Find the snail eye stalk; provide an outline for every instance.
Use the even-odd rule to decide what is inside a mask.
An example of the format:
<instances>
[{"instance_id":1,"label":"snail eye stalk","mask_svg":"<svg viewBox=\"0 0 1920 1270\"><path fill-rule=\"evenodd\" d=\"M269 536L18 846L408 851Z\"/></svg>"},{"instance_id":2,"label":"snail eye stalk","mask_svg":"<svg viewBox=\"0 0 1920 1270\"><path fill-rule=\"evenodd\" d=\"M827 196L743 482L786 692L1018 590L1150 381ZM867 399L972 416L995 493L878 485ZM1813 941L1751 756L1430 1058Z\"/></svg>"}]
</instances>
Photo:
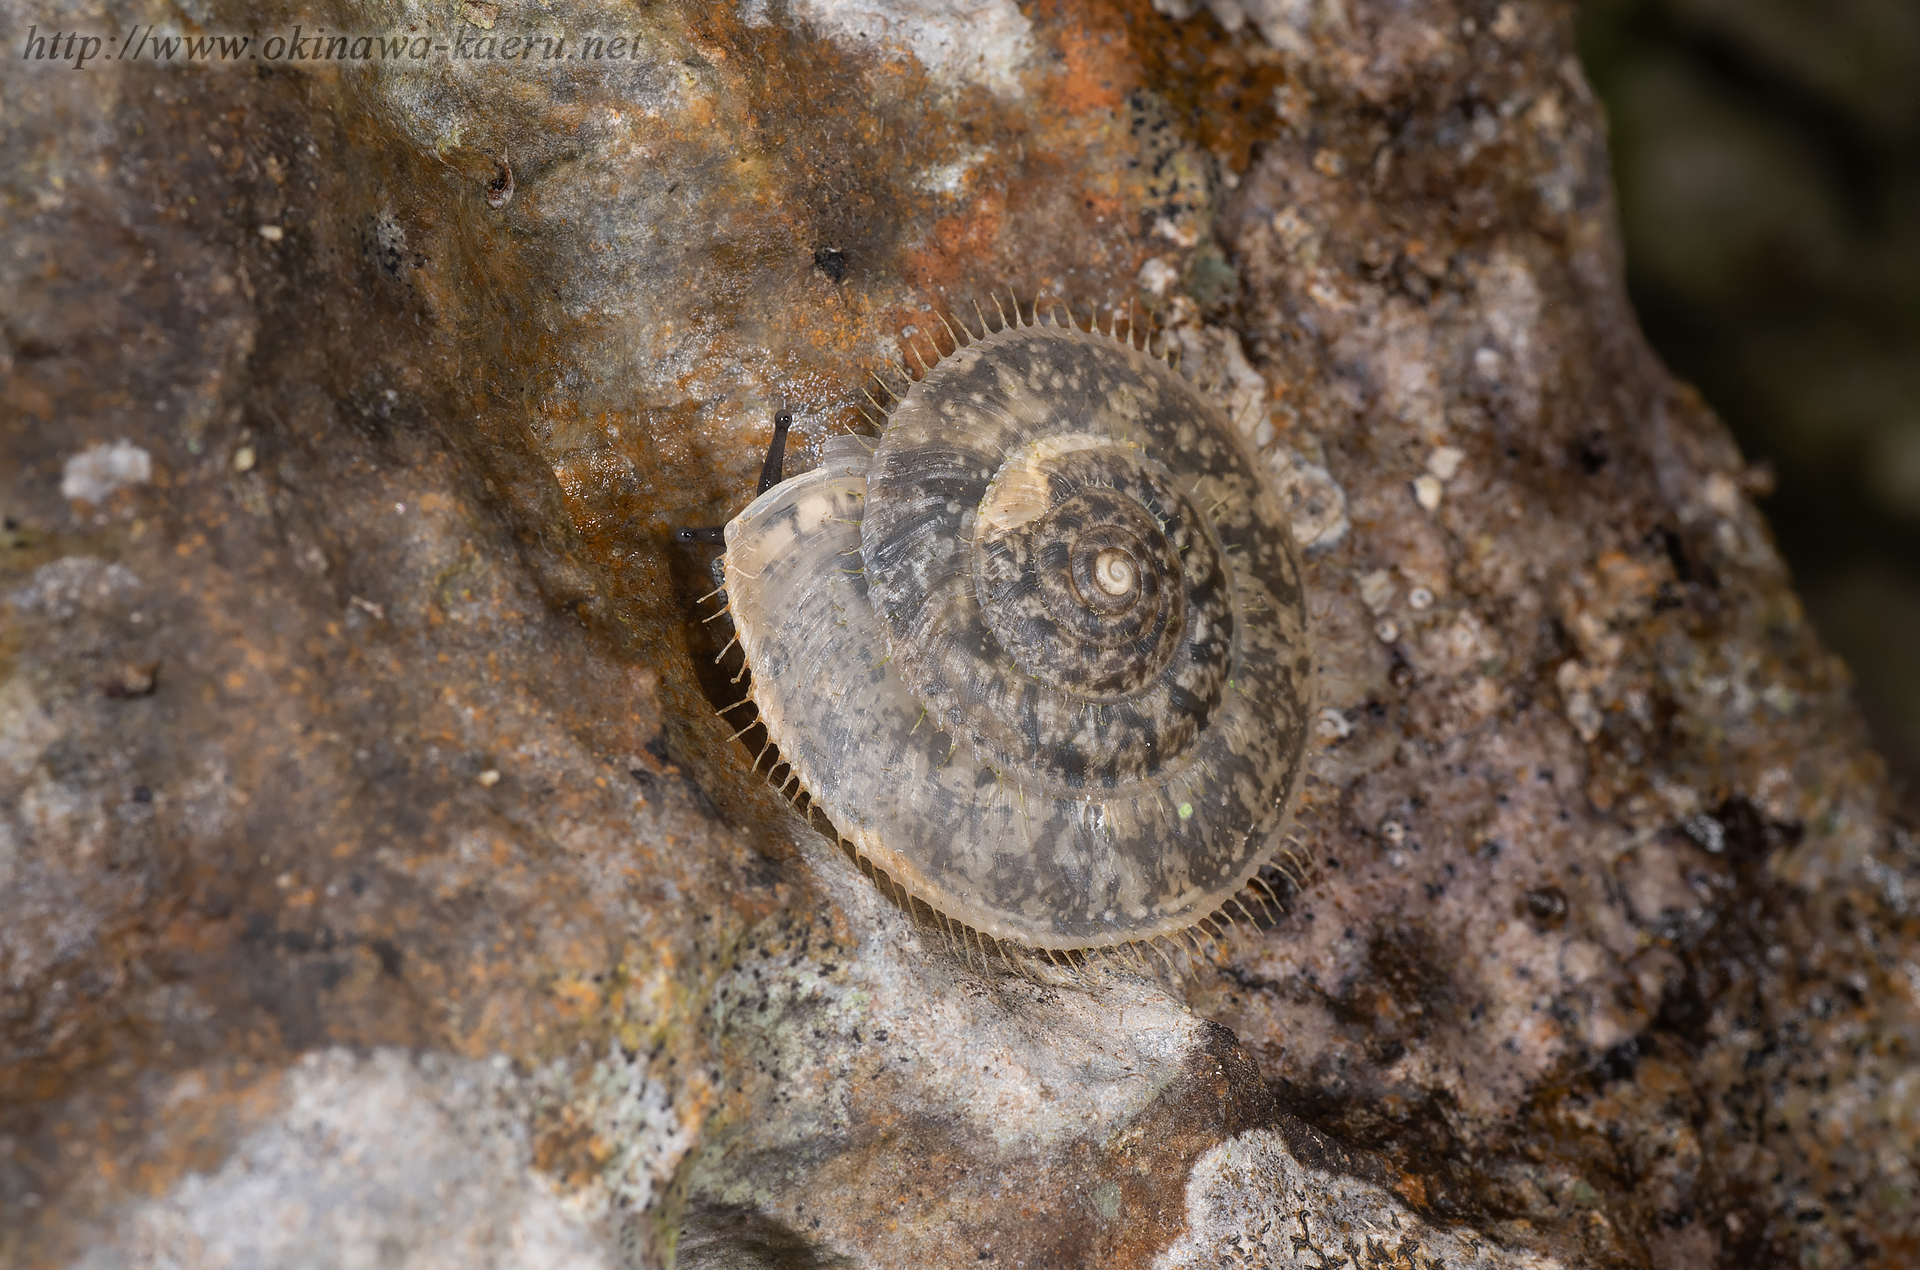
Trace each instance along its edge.
<instances>
[{"instance_id":1,"label":"snail eye stalk","mask_svg":"<svg viewBox=\"0 0 1920 1270\"><path fill-rule=\"evenodd\" d=\"M763 494L783 480L785 446L792 423L792 414L786 410L776 413L773 437L757 484L756 495ZM679 527L675 532L676 541L685 544L724 544L724 526Z\"/></svg>"},{"instance_id":2,"label":"snail eye stalk","mask_svg":"<svg viewBox=\"0 0 1920 1270\"><path fill-rule=\"evenodd\" d=\"M784 456L787 436L792 423L791 412L781 411L776 414L773 435L757 486L756 495L765 493L783 480Z\"/></svg>"}]
</instances>

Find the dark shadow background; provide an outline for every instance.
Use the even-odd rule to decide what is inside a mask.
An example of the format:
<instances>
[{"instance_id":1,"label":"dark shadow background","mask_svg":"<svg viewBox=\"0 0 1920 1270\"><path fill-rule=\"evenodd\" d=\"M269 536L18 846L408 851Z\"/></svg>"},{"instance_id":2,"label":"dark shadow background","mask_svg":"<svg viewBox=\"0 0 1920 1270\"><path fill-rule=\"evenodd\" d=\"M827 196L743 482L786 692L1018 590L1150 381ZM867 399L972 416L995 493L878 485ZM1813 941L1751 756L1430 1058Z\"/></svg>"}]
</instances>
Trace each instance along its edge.
<instances>
[{"instance_id":1,"label":"dark shadow background","mask_svg":"<svg viewBox=\"0 0 1920 1270\"><path fill-rule=\"evenodd\" d=\"M1920 815L1920 3L1915 0L1584 0L1579 28L1582 57L1609 116L1631 293L1650 340L1677 375L1696 384L1731 427L1748 459L1773 465L1778 490L1763 502L1814 622L1856 673L1858 697L1911 815Z\"/></svg>"}]
</instances>

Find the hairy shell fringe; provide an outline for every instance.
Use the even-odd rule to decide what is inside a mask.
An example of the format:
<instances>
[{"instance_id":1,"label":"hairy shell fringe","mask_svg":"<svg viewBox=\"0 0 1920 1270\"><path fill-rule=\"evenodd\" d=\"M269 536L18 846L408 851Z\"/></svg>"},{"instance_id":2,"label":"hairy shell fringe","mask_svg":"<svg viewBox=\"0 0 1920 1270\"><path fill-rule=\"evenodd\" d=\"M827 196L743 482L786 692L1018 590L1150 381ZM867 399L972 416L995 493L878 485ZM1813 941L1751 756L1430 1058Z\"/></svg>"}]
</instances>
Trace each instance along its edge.
<instances>
[{"instance_id":1,"label":"hairy shell fringe","mask_svg":"<svg viewBox=\"0 0 1920 1270\"><path fill-rule=\"evenodd\" d=\"M997 324L974 302L977 331L949 307L931 310L932 318L947 332L951 347L943 353L930 331L923 336L934 355L929 361L911 336L900 336L901 360L887 363L887 368L902 376L909 387L948 357L994 332L1012 328L1050 325L1101 334L1130 345L1171 366L1177 365L1177 348L1164 333L1156 331L1148 314L1145 321L1136 320L1133 300L1129 298L1125 311L1125 336L1121 335L1121 312L1110 309L1106 326L1101 327L1098 311L1091 306L1083 322L1067 301L1038 291L1024 309L1017 293L1010 287L1005 290L1012 317L996 292L988 293L996 311ZM867 372L895 402L903 394L885 381L876 371ZM884 415L885 406L867 397Z\"/></svg>"},{"instance_id":2,"label":"hairy shell fringe","mask_svg":"<svg viewBox=\"0 0 1920 1270\"><path fill-rule=\"evenodd\" d=\"M1029 947L995 937L949 917L925 897L908 888L860 853L816 807L772 742L765 743L756 754L753 767L757 772L769 753L775 756L764 777L768 787L777 790L813 829L829 838L881 895L955 961L982 975L1019 977L1037 983L1090 982L1117 974L1153 979L1175 988L1192 978L1202 966L1225 962L1243 949L1249 933L1270 930L1293 909L1280 892L1296 895L1305 887L1294 882L1299 866L1267 865L1223 905L1180 933L1087 948L1065 949ZM1278 876L1278 888L1260 875L1269 871ZM776 777L784 768L789 774L784 780ZM759 723L757 719L735 738Z\"/></svg>"},{"instance_id":3,"label":"hairy shell fringe","mask_svg":"<svg viewBox=\"0 0 1920 1270\"><path fill-rule=\"evenodd\" d=\"M1166 923L1181 919L1162 909L1165 919L1155 932L1124 939L1108 913L1106 929L1087 931L1065 916L1052 919L1061 925L1038 924L1027 938L1071 938L1112 939L1116 941L1068 949L1039 947L998 938L940 909L937 896L923 895L893 876L837 830L824 809L817 807L794 763L784 758L766 727L787 725L791 717L770 706L766 710L754 699L746 654L754 650L741 644L743 631L737 629L713 660L716 666L741 649L741 664L730 683L749 683L746 695L715 712L733 729L728 743L742 742L752 754L751 770L785 798L813 826L830 836L867 879L924 934L939 936L928 945L943 948L955 963L963 963L982 975L1013 975L1046 983L1123 973L1179 983L1208 963L1218 964L1242 950L1250 937L1279 924L1317 875L1312 857L1297 839L1287 838L1235 891L1218 900L1218 906L1183 928L1169 929ZM859 390L866 406L856 406L864 423L886 431L890 416L903 401L911 411L923 391L914 387L948 359L1000 332L1025 328L1049 327L1102 336L1133 349L1131 365L1139 367L1141 355L1168 366L1175 364L1175 343L1164 333L1153 330L1150 313L1138 319L1131 301L1123 314L1117 307L1103 317L1096 307L1077 314L1066 302L1037 294L1025 304L1015 292L988 296L995 313L989 316L977 301L973 306L973 324L950 307L932 311L920 329L909 328L898 337L899 359L869 372L873 385ZM1205 801L1207 784L1220 784L1214 765L1201 756L1188 768L1170 777L1159 793L1163 815L1177 808L1182 822L1190 815L1186 798L1197 807L1217 805ZM1212 524L1232 498L1252 498L1239 486L1193 485L1194 508ZM743 565L728 559L728 577L739 585L738 596L754 597L765 566L748 554ZM946 755L950 760L960 747L959 734L940 727L933 741L922 741L934 770L941 770L938 749L952 739ZM751 610L743 606L741 619L735 619L725 584L701 597L701 601L719 599L718 610L700 619L705 624L725 616L743 622ZM1240 547L1216 529L1218 555L1239 565ZM837 512L820 516L814 523L859 525L858 512ZM1243 693L1246 700L1265 700L1251 686L1244 689L1236 677L1223 680L1226 694ZM999 929L1023 930L1022 922L1007 924L992 910L982 910L979 917ZM836 560L824 557L815 561L825 577L834 576ZM1134 417L1129 414L1127 427L1113 429L1113 434L1133 442ZM879 440L883 453L889 453L903 433L894 432ZM1063 337L1050 334L1043 337L1016 336L1015 343L1026 348L1035 340L1055 340ZM1211 904L1239 872L1221 878L1222 888L1204 892ZM841 480L860 469L855 465L832 479ZM903 731L912 714L904 711L898 718ZM870 669L876 670L894 659L891 653ZM838 573L863 573L862 568L839 568ZM989 448L982 452L988 455L1012 452ZM995 341L987 351L988 356L1005 341ZM1022 816L1026 805L1024 791L1018 805ZM747 634L762 629L748 622ZM816 761L795 752L804 764ZM1297 750L1291 763L1304 761ZM942 371L941 383L955 371ZM975 757L967 761L984 764L986 759ZM738 601L744 606L753 603L751 597ZM742 706L753 706L750 712L739 713ZM867 525L873 525L870 502ZM961 371L973 364L963 360ZM1235 610L1247 616L1252 609ZM1136 805L1152 805L1148 798ZM1264 603L1257 611L1270 612ZM822 774L811 770L808 779ZM832 790L831 779L822 788Z\"/></svg>"}]
</instances>

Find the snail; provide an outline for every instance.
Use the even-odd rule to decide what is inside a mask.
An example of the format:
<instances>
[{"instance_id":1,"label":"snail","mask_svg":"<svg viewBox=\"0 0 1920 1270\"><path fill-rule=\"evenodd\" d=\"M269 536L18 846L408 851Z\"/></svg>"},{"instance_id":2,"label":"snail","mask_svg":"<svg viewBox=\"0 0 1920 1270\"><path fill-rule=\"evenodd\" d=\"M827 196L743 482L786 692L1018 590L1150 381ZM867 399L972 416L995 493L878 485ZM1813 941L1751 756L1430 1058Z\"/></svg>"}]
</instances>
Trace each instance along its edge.
<instances>
[{"instance_id":1,"label":"snail","mask_svg":"<svg viewBox=\"0 0 1920 1270\"><path fill-rule=\"evenodd\" d=\"M965 332L890 404L879 438L831 437L815 470L780 480L781 426L757 498L724 528L723 585L758 716L795 784L856 858L910 910L924 903L950 931L1047 955L1123 950L1212 928L1279 847L1303 769L1312 704L1305 600L1291 524L1226 416L1162 357L1115 333L1019 313Z\"/></svg>"}]
</instances>

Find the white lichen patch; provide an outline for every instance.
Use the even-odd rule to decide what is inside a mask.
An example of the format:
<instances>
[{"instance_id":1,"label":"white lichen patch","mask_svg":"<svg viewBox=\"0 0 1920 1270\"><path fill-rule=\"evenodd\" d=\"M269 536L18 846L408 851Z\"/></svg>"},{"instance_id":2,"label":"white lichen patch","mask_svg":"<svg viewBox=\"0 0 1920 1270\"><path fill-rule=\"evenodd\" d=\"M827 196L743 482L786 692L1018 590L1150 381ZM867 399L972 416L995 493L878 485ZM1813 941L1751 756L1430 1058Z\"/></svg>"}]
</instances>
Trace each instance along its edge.
<instances>
[{"instance_id":1,"label":"white lichen patch","mask_svg":"<svg viewBox=\"0 0 1920 1270\"><path fill-rule=\"evenodd\" d=\"M793 17L839 43L864 50L908 52L938 81L950 86L977 85L1004 97L1021 95L1020 71L1030 59L1034 48L1031 23L1010 0L797 0L789 7Z\"/></svg>"},{"instance_id":2,"label":"white lichen patch","mask_svg":"<svg viewBox=\"0 0 1920 1270\"><path fill-rule=\"evenodd\" d=\"M90 556L66 556L37 568L25 584L0 598L22 615L38 614L57 622L72 621L78 614L113 611L141 588L139 577L123 565Z\"/></svg>"},{"instance_id":3,"label":"white lichen patch","mask_svg":"<svg viewBox=\"0 0 1920 1270\"><path fill-rule=\"evenodd\" d=\"M616 1044L609 1044L607 1055L592 1066L582 1090L570 1099L580 1123L591 1125L610 1151L592 1188L618 1211L638 1213L649 1210L692 1144L703 1115L696 1107L702 1107L714 1084L706 1073L695 1072L686 1079L676 1111L675 1090L655 1077L645 1054L629 1056Z\"/></svg>"},{"instance_id":4,"label":"white lichen patch","mask_svg":"<svg viewBox=\"0 0 1920 1270\"><path fill-rule=\"evenodd\" d=\"M97 690L80 689L23 669L0 679L0 853L0 889L8 903L7 921L0 921L0 993L21 993L52 967L85 954L102 927L139 898L146 878L139 864L154 841L151 807L126 799L135 782L124 758L75 762L75 741L97 708ZM104 629L141 620L131 606L141 591L141 580L123 565L92 557L68 556L41 565L21 585L0 594L0 630L31 631L30 639L58 638L70 654L98 653L106 644Z\"/></svg>"},{"instance_id":5,"label":"white lichen patch","mask_svg":"<svg viewBox=\"0 0 1920 1270\"><path fill-rule=\"evenodd\" d=\"M1476 296L1492 340L1475 353L1475 371L1484 379L1494 382L1511 405L1521 423L1530 425L1539 418L1546 351L1538 338L1544 306L1539 284L1527 262L1516 254L1502 249L1493 253L1485 266L1474 271Z\"/></svg>"},{"instance_id":6,"label":"white lichen patch","mask_svg":"<svg viewBox=\"0 0 1920 1270\"><path fill-rule=\"evenodd\" d=\"M1157 256L1149 259L1140 269L1137 280L1143 291L1156 297L1163 297L1179 282L1179 269L1169 258Z\"/></svg>"},{"instance_id":7,"label":"white lichen patch","mask_svg":"<svg viewBox=\"0 0 1920 1270\"><path fill-rule=\"evenodd\" d=\"M1187 1231L1153 1262L1156 1270L1183 1270L1188 1267L1280 1268L1382 1265L1427 1270L1546 1270L1563 1264L1540 1254L1503 1248L1467 1230L1436 1227L1410 1212L1394 1195L1374 1183L1306 1166L1294 1159L1278 1132L1263 1129L1246 1132L1205 1152L1195 1163L1186 1189Z\"/></svg>"},{"instance_id":8,"label":"white lichen patch","mask_svg":"<svg viewBox=\"0 0 1920 1270\"><path fill-rule=\"evenodd\" d=\"M927 168L917 175L913 183L915 187L926 192L954 197L964 193L971 173L990 156L986 149L973 149L954 161Z\"/></svg>"},{"instance_id":9,"label":"white lichen patch","mask_svg":"<svg viewBox=\"0 0 1920 1270\"><path fill-rule=\"evenodd\" d=\"M1421 309L1400 297L1394 297L1358 331L1360 347L1371 346L1375 377L1379 385L1382 404L1393 417L1423 437L1436 440L1444 434L1445 394L1442 390L1431 317Z\"/></svg>"},{"instance_id":10,"label":"white lichen patch","mask_svg":"<svg viewBox=\"0 0 1920 1270\"><path fill-rule=\"evenodd\" d=\"M1326 468L1310 462L1290 447L1280 443L1269 451L1268 462L1275 479L1275 490L1291 517L1294 537L1302 549L1311 552L1327 550L1345 539L1350 527L1346 494Z\"/></svg>"},{"instance_id":11,"label":"white lichen patch","mask_svg":"<svg viewBox=\"0 0 1920 1270\"><path fill-rule=\"evenodd\" d=\"M819 873L865 938L845 973L823 973L818 961L788 953L744 964L717 986L715 1020L723 1044L751 1057L753 1067L779 1074L782 1102L795 1109L785 1122L760 1125L755 1136L759 1147L784 1146L820 1133L822 1116L836 1121L858 1097L857 1089L888 1070L912 1074L910 1100L937 1117L957 1116L1002 1149L1024 1149L1086 1137L1098 1140L1130 1121L1159 1094L1201 1042L1204 1025L1174 996L1131 975L1052 986L993 973L980 980L925 945L943 936L911 923L862 879L824 868Z\"/></svg>"},{"instance_id":12,"label":"white lichen patch","mask_svg":"<svg viewBox=\"0 0 1920 1270\"><path fill-rule=\"evenodd\" d=\"M390 1266L420 1269L609 1270L615 1263L599 1215L564 1197L533 1167L525 1089L504 1059L486 1062L381 1050L363 1057L335 1048L309 1055L287 1075L279 1109L250 1131L217 1170L187 1176L159 1195L133 1203L80 1263L81 1270L192 1266L271 1266L282 1270Z\"/></svg>"},{"instance_id":13,"label":"white lichen patch","mask_svg":"<svg viewBox=\"0 0 1920 1270\"><path fill-rule=\"evenodd\" d=\"M153 472L151 457L147 450L125 441L94 445L70 457L65 463L60 488L62 496L70 500L101 504L119 490L149 483Z\"/></svg>"},{"instance_id":14,"label":"white lichen patch","mask_svg":"<svg viewBox=\"0 0 1920 1270\"><path fill-rule=\"evenodd\" d=\"M1250 21L1270 45L1289 54L1304 56L1310 51L1311 33L1316 23L1339 15L1344 10L1324 0L1205 0L1204 7L1211 9L1216 20L1229 32L1237 31ZM1160 12L1179 19L1189 18L1203 7L1203 0L1154 0L1154 7Z\"/></svg>"}]
</instances>

